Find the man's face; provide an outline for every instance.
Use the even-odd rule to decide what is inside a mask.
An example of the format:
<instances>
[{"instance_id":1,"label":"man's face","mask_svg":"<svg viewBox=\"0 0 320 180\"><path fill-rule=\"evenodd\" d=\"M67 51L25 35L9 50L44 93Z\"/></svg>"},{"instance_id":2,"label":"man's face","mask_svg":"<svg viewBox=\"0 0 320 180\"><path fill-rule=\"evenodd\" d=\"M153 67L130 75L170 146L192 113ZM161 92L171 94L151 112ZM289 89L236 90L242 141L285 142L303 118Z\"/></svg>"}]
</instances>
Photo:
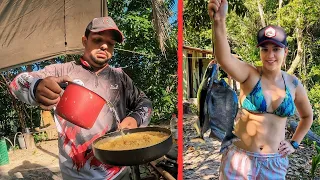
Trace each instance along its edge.
<instances>
[{"instance_id":1,"label":"man's face","mask_svg":"<svg viewBox=\"0 0 320 180\"><path fill-rule=\"evenodd\" d=\"M90 32L88 38L84 37L82 39L83 44L85 48L84 57L87 62L92 66L96 68L101 68L105 66L111 58L113 53L116 42L113 38L113 35L111 31L105 31L97 33Z\"/></svg>"}]
</instances>

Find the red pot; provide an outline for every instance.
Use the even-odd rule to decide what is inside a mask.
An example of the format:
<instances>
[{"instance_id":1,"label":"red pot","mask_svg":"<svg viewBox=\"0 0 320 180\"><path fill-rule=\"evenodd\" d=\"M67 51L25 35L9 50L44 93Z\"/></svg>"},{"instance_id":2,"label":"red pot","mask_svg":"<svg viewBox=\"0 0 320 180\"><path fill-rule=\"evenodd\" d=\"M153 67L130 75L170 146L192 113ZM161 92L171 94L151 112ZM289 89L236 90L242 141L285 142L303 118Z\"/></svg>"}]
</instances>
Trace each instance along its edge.
<instances>
[{"instance_id":1,"label":"red pot","mask_svg":"<svg viewBox=\"0 0 320 180\"><path fill-rule=\"evenodd\" d=\"M101 110L106 103L102 97L86 88L80 85L70 82L67 86L56 108L56 113L63 118L68 121L83 128L88 129L92 127L96 120Z\"/></svg>"}]
</instances>

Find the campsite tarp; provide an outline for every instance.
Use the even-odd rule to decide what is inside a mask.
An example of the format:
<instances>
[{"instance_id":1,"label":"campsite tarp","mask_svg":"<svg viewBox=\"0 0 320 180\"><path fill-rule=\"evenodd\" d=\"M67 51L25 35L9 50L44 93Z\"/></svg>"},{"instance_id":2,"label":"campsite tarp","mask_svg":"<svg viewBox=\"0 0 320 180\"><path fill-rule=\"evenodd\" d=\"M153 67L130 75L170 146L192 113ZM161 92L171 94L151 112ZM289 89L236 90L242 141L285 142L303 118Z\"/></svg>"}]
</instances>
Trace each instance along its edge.
<instances>
[{"instance_id":1,"label":"campsite tarp","mask_svg":"<svg viewBox=\"0 0 320 180\"><path fill-rule=\"evenodd\" d=\"M105 0L0 0L0 71L6 70L11 68L49 59L65 54L71 54L80 53L83 48L81 38L84 34L85 29L88 23L95 17L99 17L105 14Z\"/></svg>"}]
</instances>

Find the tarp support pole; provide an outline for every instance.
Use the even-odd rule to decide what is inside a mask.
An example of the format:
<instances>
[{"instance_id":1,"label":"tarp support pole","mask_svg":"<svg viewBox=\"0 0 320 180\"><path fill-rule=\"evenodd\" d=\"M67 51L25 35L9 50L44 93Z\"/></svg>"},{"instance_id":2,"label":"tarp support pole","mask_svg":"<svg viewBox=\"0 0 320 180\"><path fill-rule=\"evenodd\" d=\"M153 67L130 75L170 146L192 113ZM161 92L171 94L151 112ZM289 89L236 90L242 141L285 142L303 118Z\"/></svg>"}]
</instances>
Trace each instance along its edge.
<instances>
[{"instance_id":1,"label":"tarp support pole","mask_svg":"<svg viewBox=\"0 0 320 180\"><path fill-rule=\"evenodd\" d=\"M102 9L100 10L102 10L101 15L104 17L108 16L108 9L107 4L107 0L101 0L101 5Z\"/></svg>"}]
</instances>

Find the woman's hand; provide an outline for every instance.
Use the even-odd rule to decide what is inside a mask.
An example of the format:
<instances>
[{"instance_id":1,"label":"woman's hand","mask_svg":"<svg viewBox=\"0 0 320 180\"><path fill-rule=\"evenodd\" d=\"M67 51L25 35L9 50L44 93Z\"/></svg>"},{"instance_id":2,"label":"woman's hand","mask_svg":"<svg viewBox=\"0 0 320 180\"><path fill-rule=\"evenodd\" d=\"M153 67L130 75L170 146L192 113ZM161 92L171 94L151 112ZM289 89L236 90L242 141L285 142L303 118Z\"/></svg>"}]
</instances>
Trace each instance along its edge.
<instances>
[{"instance_id":1,"label":"woman's hand","mask_svg":"<svg viewBox=\"0 0 320 180\"><path fill-rule=\"evenodd\" d=\"M208 12L211 19L216 20L224 20L226 18L228 7L228 1L226 0L209 0L208 5Z\"/></svg>"},{"instance_id":2,"label":"woman's hand","mask_svg":"<svg viewBox=\"0 0 320 180\"><path fill-rule=\"evenodd\" d=\"M288 156L288 155L293 153L294 151L295 153L295 150L291 144L291 143L286 140L284 140L280 142L280 146L278 150L279 154L283 155L281 156L283 157Z\"/></svg>"}]
</instances>

